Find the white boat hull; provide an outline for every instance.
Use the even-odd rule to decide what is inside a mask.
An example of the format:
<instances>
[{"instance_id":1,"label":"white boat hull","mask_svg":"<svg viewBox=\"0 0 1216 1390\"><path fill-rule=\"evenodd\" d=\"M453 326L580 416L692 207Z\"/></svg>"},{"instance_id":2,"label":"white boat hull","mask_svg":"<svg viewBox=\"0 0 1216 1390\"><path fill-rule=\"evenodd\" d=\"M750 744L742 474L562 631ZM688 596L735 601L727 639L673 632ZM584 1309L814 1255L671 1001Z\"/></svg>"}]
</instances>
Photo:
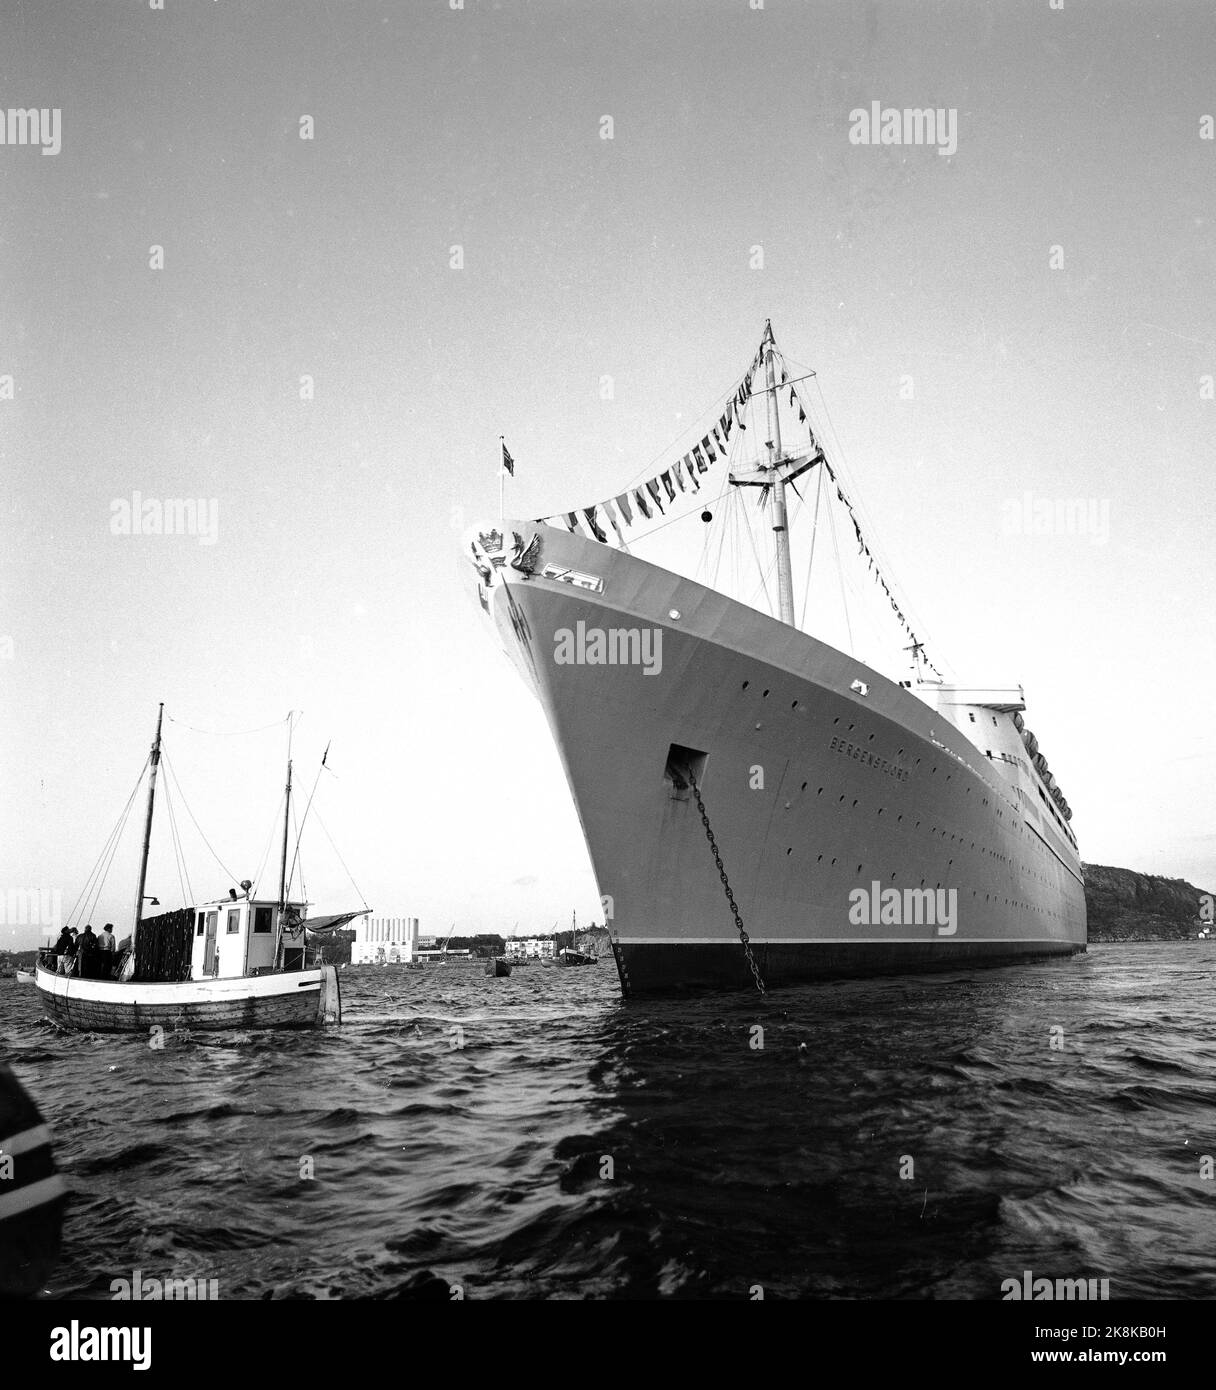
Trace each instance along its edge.
<instances>
[{"instance_id":1,"label":"white boat hull","mask_svg":"<svg viewBox=\"0 0 1216 1390\"><path fill-rule=\"evenodd\" d=\"M169 982L123 982L56 975L39 964L36 981L48 1018L61 1026L97 1032L143 1032L152 1027L207 1030L320 1026L341 1021L341 1004L336 972L332 966L252 976Z\"/></svg>"},{"instance_id":2,"label":"white boat hull","mask_svg":"<svg viewBox=\"0 0 1216 1390\"><path fill-rule=\"evenodd\" d=\"M1009 779L941 713L860 662L713 590L607 546L552 528L507 522L504 530L543 538L533 577L497 565L479 594L501 642L542 705L563 764L604 903L625 994L751 985L751 975L695 800L665 775L673 751L693 761L718 848L762 974L768 984L843 975L944 969L1079 952L1087 943L1084 890L1078 853L1045 815L1024 813ZM955 893L955 923L857 921L857 891L876 887ZM590 631L661 631L660 663L606 664L555 659L579 624ZM577 584L541 576L546 565L578 576Z\"/></svg>"}]
</instances>

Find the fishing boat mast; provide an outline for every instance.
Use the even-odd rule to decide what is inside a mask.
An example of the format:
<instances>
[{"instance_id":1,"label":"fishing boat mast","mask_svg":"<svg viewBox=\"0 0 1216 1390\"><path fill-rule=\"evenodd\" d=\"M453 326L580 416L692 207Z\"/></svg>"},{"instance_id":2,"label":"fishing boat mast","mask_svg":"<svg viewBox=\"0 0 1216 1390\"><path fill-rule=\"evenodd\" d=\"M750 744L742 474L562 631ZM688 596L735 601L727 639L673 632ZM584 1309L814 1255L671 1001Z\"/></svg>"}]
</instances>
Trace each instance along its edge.
<instances>
[{"instance_id":1,"label":"fishing boat mast","mask_svg":"<svg viewBox=\"0 0 1216 1390\"><path fill-rule=\"evenodd\" d=\"M150 755L150 773L144 835L131 940L131 954L134 959L137 933L142 919L142 908L150 846L155 791L160 755L163 701L159 705L155 736Z\"/></svg>"},{"instance_id":2,"label":"fishing boat mast","mask_svg":"<svg viewBox=\"0 0 1216 1390\"><path fill-rule=\"evenodd\" d=\"M769 434L766 446L770 452L767 470L771 476L774 533L776 546L779 616L783 623L794 625L792 573L785 495L785 479L782 472L783 460L775 372L775 345L770 320L766 320L764 336L762 342L766 376L766 406Z\"/></svg>"},{"instance_id":3,"label":"fishing boat mast","mask_svg":"<svg viewBox=\"0 0 1216 1390\"><path fill-rule=\"evenodd\" d=\"M279 909L280 925L286 906L286 879L287 867L288 835L290 820L290 802L292 778L292 761L289 754L287 769L287 778L285 792L284 830L282 848L279 897Z\"/></svg>"}]
</instances>

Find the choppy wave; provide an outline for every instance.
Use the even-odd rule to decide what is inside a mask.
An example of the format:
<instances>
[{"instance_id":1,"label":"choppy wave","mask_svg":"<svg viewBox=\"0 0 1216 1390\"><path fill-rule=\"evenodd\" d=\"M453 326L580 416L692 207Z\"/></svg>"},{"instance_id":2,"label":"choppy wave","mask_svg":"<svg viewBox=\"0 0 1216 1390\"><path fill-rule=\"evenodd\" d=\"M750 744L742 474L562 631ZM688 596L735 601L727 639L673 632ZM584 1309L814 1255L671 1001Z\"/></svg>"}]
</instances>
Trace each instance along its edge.
<instances>
[{"instance_id":1,"label":"choppy wave","mask_svg":"<svg viewBox=\"0 0 1216 1390\"><path fill-rule=\"evenodd\" d=\"M131 1276L218 1279L221 1298L448 1298L455 1284L470 1298L745 1297L758 1284L769 1298L999 1298L1001 1280L1022 1275L1109 1278L1112 1298L1216 1298L1214 1181L1202 1177L1201 1158L1216 1154L1216 1040L1210 1026L1216 947L1179 943L1096 947L1081 958L1020 968L808 986L772 995L622 1003L611 962L580 970L521 968L502 981L458 964L422 972L371 969L342 971L344 1026L310 1033L168 1034L160 1050L141 1037L69 1035L42 1021L34 988L0 980L0 1045L56 1132L56 1157L73 1193L50 1297L108 1297L111 1281Z\"/></svg>"}]
</instances>

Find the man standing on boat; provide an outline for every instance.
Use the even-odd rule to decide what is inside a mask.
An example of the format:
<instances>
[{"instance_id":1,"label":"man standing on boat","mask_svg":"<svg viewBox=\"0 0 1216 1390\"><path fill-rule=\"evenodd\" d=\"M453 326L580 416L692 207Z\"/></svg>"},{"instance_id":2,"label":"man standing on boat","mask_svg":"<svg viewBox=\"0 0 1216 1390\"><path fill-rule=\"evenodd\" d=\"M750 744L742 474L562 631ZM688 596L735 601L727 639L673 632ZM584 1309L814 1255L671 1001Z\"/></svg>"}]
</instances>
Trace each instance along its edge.
<instances>
[{"instance_id":1,"label":"man standing on boat","mask_svg":"<svg viewBox=\"0 0 1216 1390\"><path fill-rule=\"evenodd\" d=\"M101 934L97 939L96 946L98 954L98 971L101 978L110 978L113 972L116 944L112 924L106 923Z\"/></svg>"},{"instance_id":2,"label":"man standing on boat","mask_svg":"<svg viewBox=\"0 0 1216 1390\"><path fill-rule=\"evenodd\" d=\"M84 931L78 938L76 943L77 973L81 978L91 978L97 942L97 937L90 924L86 924Z\"/></svg>"},{"instance_id":3,"label":"man standing on boat","mask_svg":"<svg viewBox=\"0 0 1216 1390\"><path fill-rule=\"evenodd\" d=\"M76 962L77 940L77 932L75 928L70 928L68 939L59 957L58 966L58 974L72 975Z\"/></svg>"}]
</instances>

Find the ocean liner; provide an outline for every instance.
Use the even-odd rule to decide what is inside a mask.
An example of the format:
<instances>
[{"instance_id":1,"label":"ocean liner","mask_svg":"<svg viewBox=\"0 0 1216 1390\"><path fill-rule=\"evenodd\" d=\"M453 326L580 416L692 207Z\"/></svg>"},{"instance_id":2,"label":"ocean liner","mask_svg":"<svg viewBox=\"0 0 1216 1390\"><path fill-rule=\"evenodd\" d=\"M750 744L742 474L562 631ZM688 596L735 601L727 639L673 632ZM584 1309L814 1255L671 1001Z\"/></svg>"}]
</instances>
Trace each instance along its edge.
<instances>
[{"instance_id":1,"label":"ocean liner","mask_svg":"<svg viewBox=\"0 0 1216 1390\"><path fill-rule=\"evenodd\" d=\"M1082 872L1069 806L1023 718L1023 690L949 684L933 666L881 570L824 440L806 388L814 373L792 374L769 326L738 388L713 407L712 426L693 448L659 474L607 501L549 518L482 524L467 539L465 553L480 604L503 648L541 703L566 774L604 904L623 993L628 996L780 984L822 978L994 965L1085 950L1086 922ZM791 490L807 513L813 488L816 505L846 510L862 559L908 639L908 679L891 678L796 626L787 504ZM630 527L645 533L683 517L712 523L711 505L763 516L773 538L762 560L775 574L775 616L632 554Z\"/></svg>"}]
</instances>

